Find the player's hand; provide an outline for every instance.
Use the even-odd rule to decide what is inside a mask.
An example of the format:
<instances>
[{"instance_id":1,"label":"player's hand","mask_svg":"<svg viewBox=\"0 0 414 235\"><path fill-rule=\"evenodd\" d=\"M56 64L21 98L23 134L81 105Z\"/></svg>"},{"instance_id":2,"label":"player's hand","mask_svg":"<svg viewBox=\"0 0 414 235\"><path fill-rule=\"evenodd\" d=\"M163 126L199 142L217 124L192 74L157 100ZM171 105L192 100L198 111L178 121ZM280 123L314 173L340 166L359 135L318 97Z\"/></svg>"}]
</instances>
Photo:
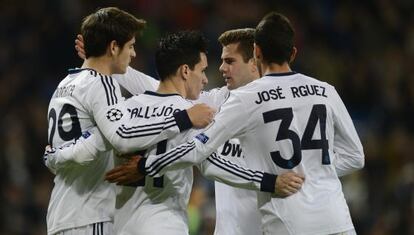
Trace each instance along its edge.
<instances>
[{"instance_id":1,"label":"player's hand","mask_svg":"<svg viewBox=\"0 0 414 235\"><path fill-rule=\"evenodd\" d=\"M118 166L106 173L105 177L105 181L106 180L112 183L116 183L118 185L128 185L136 182L144 177L141 173L138 172L137 165L140 160L142 157L138 156L134 156L130 158L130 160L121 165Z\"/></svg>"},{"instance_id":2,"label":"player's hand","mask_svg":"<svg viewBox=\"0 0 414 235\"><path fill-rule=\"evenodd\" d=\"M291 195L299 191L305 179L304 176L301 175L294 172L287 172L277 176L275 187L275 196L283 198Z\"/></svg>"},{"instance_id":3,"label":"player's hand","mask_svg":"<svg viewBox=\"0 0 414 235\"><path fill-rule=\"evenodd\" d=\"M45 166L54 174L56 174L56 156L54 155L55 149L53 148L49 145L48 144L45 148L45 150L43 158Z\"/></svg>"},{"instance_id":4,"label":"player's hand","mask_svg":"<svg viewBox=\"0 0 414 235\"><path fill-rule=\"evenodd\" d=\"M205 104L197 104L192 107L188 109L187 108L187 113L192 123L194 128L203 128L205 127L213 121L214 116L216 112L216 110Z\"/></svg>"},{"instance_id":5,"label":"player's hand","mask_svg":"<svg viewBox=\"0 0 414 235\"><path fill-rule=\"evenodd\" d=\"M83 36L80 34L78 34L76 39L75 40L75 48L79 57L84 60L85 58L86 60L86 56L84 48L84 43Z\"/></svg>"},{"instance_id":6,"label":"player's hand","mask_svg":"<svg viewBox=\"0 0 414 235\"><path fill-rule=\"evenodd\" d=\"M126 153L117 153L115 154L117 158L128 160L137 155L135 152L134 154L128 153L124 154Z\"/></svg>"}]
</instances>

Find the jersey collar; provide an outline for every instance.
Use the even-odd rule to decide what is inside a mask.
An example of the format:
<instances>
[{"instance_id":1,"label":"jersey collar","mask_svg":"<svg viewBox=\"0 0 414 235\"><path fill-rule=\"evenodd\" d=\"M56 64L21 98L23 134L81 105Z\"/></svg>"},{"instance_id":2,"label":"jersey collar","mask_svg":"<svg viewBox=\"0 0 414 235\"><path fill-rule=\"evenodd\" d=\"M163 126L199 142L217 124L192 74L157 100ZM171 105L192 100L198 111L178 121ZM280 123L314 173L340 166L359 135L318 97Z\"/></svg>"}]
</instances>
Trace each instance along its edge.
<instances>
[{"instance_id":1,"label":"jersey collar","mask_svg":"<svg viewBox=\"0 0 414 235\"><path fill-rule=\"evenodd\" d=\"M273 76L278 77L283 76L287 76L296 74L298 72L292 71L290 72L278 73L274 73L263 75L266 76Z\"/></svg>"},{"instance_id":2,"label":"jersey collar","mask_svg":"<svg viewBox=\"0 0 414 235\"><path fill-rule=\"evenodd\" d=\"M181 95L177 93L163 94L152 91L148 91L148 90L143 93L147 95L158 96L162 97L175 96L180 96L181 98Z\"/></svg>"},{"instance_id":3,"label":"jersey collar","mask_svg":"<svg viewBox=\"0 0 414 235\"><path fill-rule=\"evenodd\" d=\"M71 74L75 74L81 72L85 70L92 71L96 73L97 73L97 71L93 69L89 68L70 68L72 69L68 69L68 73Z\"/></svg>"}]
</instances>

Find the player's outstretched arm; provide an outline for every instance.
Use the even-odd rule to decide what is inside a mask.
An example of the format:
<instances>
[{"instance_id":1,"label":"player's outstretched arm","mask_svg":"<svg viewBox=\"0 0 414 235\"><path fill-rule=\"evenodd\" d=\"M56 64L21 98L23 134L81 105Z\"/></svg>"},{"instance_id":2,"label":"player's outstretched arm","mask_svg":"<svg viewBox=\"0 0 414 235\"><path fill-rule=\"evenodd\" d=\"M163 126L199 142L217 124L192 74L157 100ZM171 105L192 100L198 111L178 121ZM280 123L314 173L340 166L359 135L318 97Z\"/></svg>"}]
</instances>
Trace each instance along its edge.
<instances>
[{"instance_id":1,"label":"player's outstretched arm","mask_svg":"<svg viewBox=\"0 0 414 235\"><path fill-rule=\"evenodd\" d=\"M288 172L279 176L261 171L250 169L246 167L242 167L230 161L223 159L214 153L198 166L202 174L207 178L221 182L231 186L251 190L274 193L275 196L280 197L287 197L297 192L301 187L303 183L303 177L293 172Z\"/></svg>"},{"instance_id":2,"label":"player's outstretched arm","mask_svg":"<svg viewBox=\"0 0 414 235\"><path fill-rule=\"evenodd\" d=\"M230 161L223 159L214 153L198 166L201 172L205 177L236 187L246 189L273 193L277 197L287 197L299 191L304 181L304 177L294 172L286 172L279 176L261 171L250 169L246 167L242 167Z\"/></svg>"},{"instance_id":3,"label":"player's outstretched arm","mask_svg":"<svg viewBox=\"0 0 414 235\"><path fill-rule=\"evenodd\" d=\"M138 163L138 167L142 174L152 177L158 177L170 170L175 170L199 164L212 154L215 150L227 140L244 131L251 124L246 119L249 117L241 104L241 101L237 98L231 98L222 106L221 111L217 114L213 123L204 132L197 135L192 140L178 146L162 154L156 155L150 155ZM245 117L245 118L240 118L240 116Z\"/></svg>"},{"instance_id":4,"label":"player's outstretched arm","mask_svg":"<svg viewBox=\"0 0 414 235\"><path fill-rule=\"evenodd\" d=\"M56 173L57 170L64 168L74 163L84 165L96 159L96 158L100 152L109 151L111 147L104 138L100 132L97 127L93 127L93 128L87 131L83 132L80 138L71 143L61 146L55 147L47 146L44 155L44 162L51 172Z\"/></svg>"},{"instance_id":5,"label":"player's outstretched arm","mask_svg":"<svg viewBox=\"0 0 414 235\"><path fill-rule=\"evenodd\" d=\"M169 116L147 115L142 109L149 108L132 100L126 101L99 111L95 116L96 123L106 138L119 153L128 153L149 148L154 145L163 140L171 138L183 131L187 130L194 126L199 128L207 126L212 121L215 110L203 104L198 104L186 110L176 111L171 111Z\"/></svg>"}]
</instances>

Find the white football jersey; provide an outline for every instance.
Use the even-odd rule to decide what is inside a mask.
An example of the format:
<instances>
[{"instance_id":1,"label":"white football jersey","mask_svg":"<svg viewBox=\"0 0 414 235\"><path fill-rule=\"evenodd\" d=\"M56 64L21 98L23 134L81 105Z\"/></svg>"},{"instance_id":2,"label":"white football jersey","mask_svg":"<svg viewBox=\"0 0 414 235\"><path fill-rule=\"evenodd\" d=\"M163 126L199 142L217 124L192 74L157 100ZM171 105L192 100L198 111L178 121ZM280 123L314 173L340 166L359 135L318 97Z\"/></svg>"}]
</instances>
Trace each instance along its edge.
<instances>
[{"instance_id":1,"label":"white football jersey","mask_svg":"<svg viewBox=\"0 0 414 235\"><path fill-rule=\"evenodd\" d=\"M188 233L187 216L186 212L188 202L192 187L193 177L193 172L191 167L181 170L168 172L158 178L147 177L142 181L130 186L122 186L120 191L117 196L116 205L117 210L115 214L115 230L117 234L183 234ZM273 191L273 185L263 183L275 178L260 171L254 171L242 168L220 158L214 155L197 165L204 176L236 186L254 190ZM132 97L125 103L129 106L126 110L132 110L137 107L141 107L145 110L150 110L147 115L149 116L162 110L184 110L194 105L177 94L168 95L151 92L145 92L144 94ZM175 137L164 140L153 146L149 146L145 155L162 153L174 146L184 143L192 138L199 131L191 130L179 134ZM156 163L160 165L166 164L174 159L166 159ZM131 119L140 118L136 115L130 117ZM124 125L120 121L119 126Z\"/></svg>"},{"instance_id":2,"label":"white football jersey","mask_svg":"<svg viewBox=\"0 0 414 235\"><path fill-rule=\"evenodd\" d=\"M103 181L104 173L113 168L113 151L106 145L100 152L98 157L87 166L72 164L64 164L56 168L55 184L53 189L48 208L47 219L48 234L53 234L60 231L99 222L112 221L115 203L115 195L114 186ZM87 69L74 69L69 71L67 77L60 82L50 101L48 112L49 127L48 134L49 144L53 146L64 146L73 142L89 129L96 126L94 116L98 114L100 110L124 100L119 84L110 77L102 75L93 70ZM129 87L128 93L138 94L143 92L141 85L146 89L155 89L156 82L137 71L132 71L129 67L128 71L132 72L135 77L123 78L122 83Z\"/></svg>"},{"instance_id":3,"label":"white football jersey","mask_svg":"<svg viewBox=\"0 0 414 235\"><path fill-rule=\"evenodd\" d=\"M257 193L254 191L230 186L215 180L215 192L216 220L214 235L243 235L262 234L261 227L260 213L257 207ZM247 157L243 154L239 139L230 139L218 148L217 153L222 158L230 161L240 166L248 167L244 158ZM205 103L219 110L224 101L228 98L229 92L228 88L225 85L224 87L213 89L207 92L202 92L199 99L195 102L200 103Z\"/></svg>"},{"instance_id":4,"label":"white football jersey","mask_svg":"<svg viewBox=\"0 0 414 235\"><path fill-rule=\"evenodd\" d=\"M342 101L333 86L304 75L293 72L288 73L271 74L231 92L229 99L223 104L213 123L205 132L198 135L194 139L163 154L149 156L145 162L145 171L150 175L157 176L163 174L169 170L187 166L199 162L207 157L225 141L233 137L239 138L246 158L246 162L249 167L259 169L276 174L292 171L303 174L305 181L300 191L292 196L283 199L273 198L268 194L258 192L258 204L262 217L262 224L265 235L277 230L276 224L282 223L291 234L329 234L351 230L353 226L348 207L344 197L338 175L346 174L363 167L364 163L363 149L351 119ZM176 160L160 167L155 163L167 156ZM186 154L178 154L176 149L180 149Z\"/></svg>"},{"instance_id":5,"label":"white football jersey","mask_svg":"<svg viewBox=\"0 0 414 235\"><path fill-rule=\"evenodd\" d=\"M113 219L115 196L114 187L103 181L103 174L113 167L112 151L101 152L101 157L87 166L75 166L58 169L54 180L55 184L50 199L47 216L48 233L52 234L65 229L83 226L92 223L109 221ZM60 146L67 144L80 137L83 131L96 125L92 114L103 107L113 105L122 99L118 84L109 76L102 75L92 70L82 69L70 70L66 78L61 81L51 99L48 110L49 130L49 144L53 146Z\"/></svg>"},{"instance_id":6,"label":"white football jersey","mask_svg":"<svg viewBox=\"0 0 414 235\"><path fill-rule=\"evenodd\" d=\"M254 191L233 187L216 181L215 184L216 220L215 230L214 235L243 235L262 234L261 225L261 217L257 205L257 193ZM246 157L243 153L240 143L238 139L230 139L217 149L217 154L221 157L234 163L241 166L248 167L246 163Z\"/></svg>"}]
</instances>

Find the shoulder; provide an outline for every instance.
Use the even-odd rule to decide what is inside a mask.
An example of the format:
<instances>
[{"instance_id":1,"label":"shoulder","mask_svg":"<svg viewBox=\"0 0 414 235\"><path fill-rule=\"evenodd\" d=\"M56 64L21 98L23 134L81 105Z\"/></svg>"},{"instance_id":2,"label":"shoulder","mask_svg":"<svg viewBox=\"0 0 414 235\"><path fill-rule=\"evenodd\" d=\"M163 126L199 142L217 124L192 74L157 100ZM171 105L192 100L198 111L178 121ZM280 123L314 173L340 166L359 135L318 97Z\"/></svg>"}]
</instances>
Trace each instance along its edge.
<instances>
[{"instance_id":1,"label":"shoulder","mask_svg":"<svg viewBox=\"0 0 414 235\"><path fill-rule=\"evenodd\" d=\"M94 70L88 69L69 69L68 72L67 76L59 83L58 88L72 86L76 87L76 90L80 92L84 92L96 86L96 84L101 84L104 80L105 82L105 78ZM106 79L106 82L110 82L111 78L110 77Z\"/></svg>"},{"instance_id":2,"label":"shoulder","mask_svg":"<svg viewBox=\"0 0 414 235\"><path fill-rule=\"evenodd\" d=\"M328 82L322 81L313 77L298 73L297 76L298 76L304 80L306 80L310 82L324 86L328 88L329 87L331 89L335 89L333 85L329 84Z\"/></svg>"},{"instance_id":3,"label":"shoulder","mask_svg":"<svg viewBox=\"0 0 414 235\"><path fill-rule=\"evenodd\" d=\"M94 70L90 69L70 69L68 72L67 78L73 82L85 87L91 86L91 84L102 84L107 85L111 87L116 83L112 77L108 75L104 75Z\"/></svg>"},{"instance_id":4,"label":"shoulder","mask_svg":"<svg viewBox=\"0 0 414 235\"><path fill-rule=\"evenodd\" d=\"M154 91L158 87L159 81L154 78L139 71L130 67L128 67L126 73L124 74L114 74L113 77L124 87L134 94L138 94L143 93L145 90L149 90Z\"/></svg>"},{"instance_id":5,"label":"shoulder","mask_svg":"<svg viewBox=\"0 0 414 235\"><path fill-rule=\"evenodd\" d=\"M256 94L257 91L260 90L263 85L264 81L262 78L260 78L249 83L244 86L238 88L230 91L230 96L238 96L236 97L243 96L247 96L250 94Z\"/></svg>"}]
</instances>

